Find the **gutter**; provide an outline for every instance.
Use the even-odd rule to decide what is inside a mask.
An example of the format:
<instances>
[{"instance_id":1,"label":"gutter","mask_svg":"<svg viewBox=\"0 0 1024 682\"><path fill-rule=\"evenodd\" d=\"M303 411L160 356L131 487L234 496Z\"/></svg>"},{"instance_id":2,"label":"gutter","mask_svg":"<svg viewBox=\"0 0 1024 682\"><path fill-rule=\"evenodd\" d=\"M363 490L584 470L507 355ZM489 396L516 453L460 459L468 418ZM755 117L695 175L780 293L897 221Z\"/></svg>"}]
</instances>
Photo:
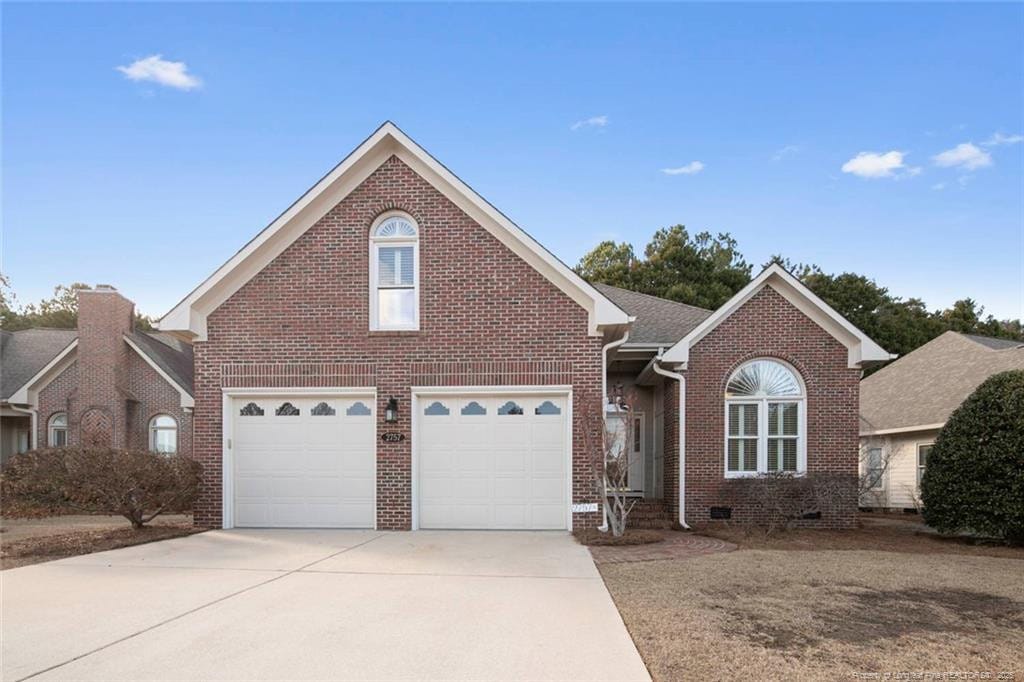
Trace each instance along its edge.
<instances>
[{"instance_id":1,"label":"gutter","mask_svg":"<svg viewBox=\"0 0 1024 682\"><path fill-rule=\"evenodd\" d=\"M685 377L681 374L663 369L660 365L662 355L660 352L651 367L656 374L679 382L678 429L678 451L679 465L678 469L679 479L679 523L684 529L691 530L685 520L685 487L686 469L685 444L686 424L685 420L686 390L686 384Z\"/></svg>"},{"instance_id":2,"label":"gutter","mask_svg":"<svg viewBox=\"0 0 1024 682\"><path fill-rule=\"evenodd\" d=\"M602 380L601 411L602 425L606 417L605 406L607 402L608 395L607 388L608 352L626 343L629 337L629 329L627 328L622 337L619 339L606 344L602 348ZM607 532L609 528L607 516L607 498L602 499L601 505L603 516L603 520L602 525L597 528L602 532ZM602 432L602 443L605 436Z\"/></svg>"}]
</instances>

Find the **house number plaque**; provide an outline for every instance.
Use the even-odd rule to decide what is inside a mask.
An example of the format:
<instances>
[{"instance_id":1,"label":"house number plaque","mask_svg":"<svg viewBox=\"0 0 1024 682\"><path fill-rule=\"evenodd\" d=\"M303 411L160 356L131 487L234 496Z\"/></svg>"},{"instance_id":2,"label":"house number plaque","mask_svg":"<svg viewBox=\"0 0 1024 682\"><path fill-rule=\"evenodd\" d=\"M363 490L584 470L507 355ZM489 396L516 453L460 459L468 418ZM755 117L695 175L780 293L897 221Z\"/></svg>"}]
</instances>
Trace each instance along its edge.
<instances>
[{"instance_id":1,"label":"house number plaque","mask_svg":"<svg viewBox=\"0 0 1024 682\"><path fill-rule=\"evenodd\" d=\"M392 443L400 442L404 440L406 436L402 433L394 432L386 432L381 434L381 439L383 442Z\"/></svg>"}]
</instances>

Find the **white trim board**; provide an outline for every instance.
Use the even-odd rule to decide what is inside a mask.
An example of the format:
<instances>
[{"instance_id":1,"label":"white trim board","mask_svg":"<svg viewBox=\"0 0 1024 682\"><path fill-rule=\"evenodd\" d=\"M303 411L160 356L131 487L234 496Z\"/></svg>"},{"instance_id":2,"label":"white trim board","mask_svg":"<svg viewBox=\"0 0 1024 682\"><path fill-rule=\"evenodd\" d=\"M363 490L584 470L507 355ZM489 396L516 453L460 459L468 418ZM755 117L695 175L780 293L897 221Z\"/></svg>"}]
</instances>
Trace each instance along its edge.
<instances>
[{"instance_id":1,"label":"white trim board","mask_svg":"<svg viewBox=\"0 0 1024 682\"><path fill-rule=\"evenodd\" d=\"M374 482L373 529L377 529L377 476L378 472L376 447L377 441L377 392L375 387L313 388L269 388L265 387L239 388L222 388L222 456L221 461L222 499L222 528L229 529L234 528L234 463L231 445L233 433L234 415L231 408L233 400L250 396L254 397L293 396L309 397L328 396L363 397L373 401L373 418L375 422L374 451L373 455L374 467Z\"/></svg>"},{"instance_id":2,"label":"white trim board","mask_svg":"<svg viewBox=\"0 0 1024 682\"><path fill-rule=\"evenodd\" d=\"M205 341L207 317L351 192L392 155L399 158L511 250L588 311L590 335L599 335L602 327L628 324L630 319L625 312L579 276L451 172L391 122L386 122L284 212L157 322L158 329L187 333Z\"/></svg>"},{"instance_id":3,"label":"white trim board","mask_svg":"<svg viewBox=\"0 0 1024 682\"><path fill-rule=\"evenodd\" d=\"M154 361L128 336L124 335L123 337L128 346L134 350L137 354L169 384L178 391L180 398L180 407L188 409L194 408L194 398L189 392L169 375Z\"/></svg>"},{"instance_id":4,"label":"white trim board","mask_svg":"<svg viewBox=\"0 0 1024 682\"><path fill-rule=\"evenodd\" d=\"M674 364L684 369L688 362L690 349L746 303L768 285L848 349L848 367L859 368L866 362L888 361L897 357L889 353L818 297L807 287L778 264L772 263L725 304L664 353L661 359L663 363Z\"/></svg>"},{"instance_id":5,"label":"white trim board","mask_svg":"<svg viewBox=\"0 0 1024 682\"><path fill-rule=\"evenodd\" d=\"M927 424L903 427L898 427L875 430L860 431L860 437L878 436L922 431L941 430L946 422Z\"/></svg>"}]
</instances>

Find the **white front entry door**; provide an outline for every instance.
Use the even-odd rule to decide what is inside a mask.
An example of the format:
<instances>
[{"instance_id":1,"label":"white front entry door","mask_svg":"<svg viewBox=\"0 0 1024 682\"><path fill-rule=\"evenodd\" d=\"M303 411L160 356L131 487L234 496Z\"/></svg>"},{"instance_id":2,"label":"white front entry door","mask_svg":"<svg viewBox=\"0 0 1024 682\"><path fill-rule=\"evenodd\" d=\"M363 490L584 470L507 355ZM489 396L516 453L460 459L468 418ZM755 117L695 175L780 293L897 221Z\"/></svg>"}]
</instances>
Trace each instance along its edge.
<instances>
[{"instance_id":1,"label":"white front entry door","mask_svg":"<svg viewBox=\"0 0 1024 682\"><path fill-rule=\"evenodd\" d=\"M375 519L375 404L373 396L281 396L234 397L231 402L232 426L231 436L232 472L224 474L233 476L233 513L235 527L306 527L373 528Z\"/></svg>"},{"instance_id":2,"label":"white front entry door","mask_svg":"<svg viewBox=\"0 0 1024 682\"><path fill-rule=\"evenodd\" d=\"M418 524L420 528L451 529L566 529L568 525L569 495L569 444L566 431L570 419L568 398L563 395L492 394L488 395L418 395L416 420Z\"/></svg>"}]
</instances>

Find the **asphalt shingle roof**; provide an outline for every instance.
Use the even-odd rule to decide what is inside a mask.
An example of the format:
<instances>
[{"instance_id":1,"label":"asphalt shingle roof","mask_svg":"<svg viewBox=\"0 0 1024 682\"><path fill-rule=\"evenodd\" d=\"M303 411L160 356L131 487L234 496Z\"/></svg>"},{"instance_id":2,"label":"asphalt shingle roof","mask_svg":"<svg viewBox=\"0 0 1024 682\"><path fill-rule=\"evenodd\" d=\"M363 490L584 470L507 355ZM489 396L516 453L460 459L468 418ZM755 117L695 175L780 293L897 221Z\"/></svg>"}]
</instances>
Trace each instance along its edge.
<instances>
[{"instance_id":1,"label":"asphalt shingle roof","mask_svg":"<svg viewBox=\"0 0 1024 682\"><path fill-rule=\"evenodd\" d=\"M191 345L168 333L162 332L144 332L136 330L130 336L133 342L156 364L190 394L194 396L194 370L193 349Z\"/></svg>"},{"instance_id":2,"label":"asphalt shingle roof","mask_svg":"<svg viewBox=\"0 0 1024 682\"><path fill-rule=\"evenodd\" d=\"M948 331L860 382L861 431L873 431L944 423L955 409L988 377L1003 371L1024 369L1024 344Z\"/></svg>"},{"instance_id":3,"label":"asphalt shingle roof","mask_svg":"<svg viewBox=\"0 0 1024 682\"><path fill-rule=\"evenodd\" d=\"M637 318L630 331L629 343L662 343L668 345L674 344L695 328L713 311L673 301L604 284L593 284L599 291L628 314Z\"/></svg>"},{"instance_id":4,"label":"asphalt shingle roof","mask_svg":"<svg viewBox=\"0 0 1024 682\"><path fill-rule=\"evenodd\" d=\"M65 329L34 328L14 332L0 331L0 399L6 399L36 374L77 338L77 331Z\"/></svg>"}]
</instances>

